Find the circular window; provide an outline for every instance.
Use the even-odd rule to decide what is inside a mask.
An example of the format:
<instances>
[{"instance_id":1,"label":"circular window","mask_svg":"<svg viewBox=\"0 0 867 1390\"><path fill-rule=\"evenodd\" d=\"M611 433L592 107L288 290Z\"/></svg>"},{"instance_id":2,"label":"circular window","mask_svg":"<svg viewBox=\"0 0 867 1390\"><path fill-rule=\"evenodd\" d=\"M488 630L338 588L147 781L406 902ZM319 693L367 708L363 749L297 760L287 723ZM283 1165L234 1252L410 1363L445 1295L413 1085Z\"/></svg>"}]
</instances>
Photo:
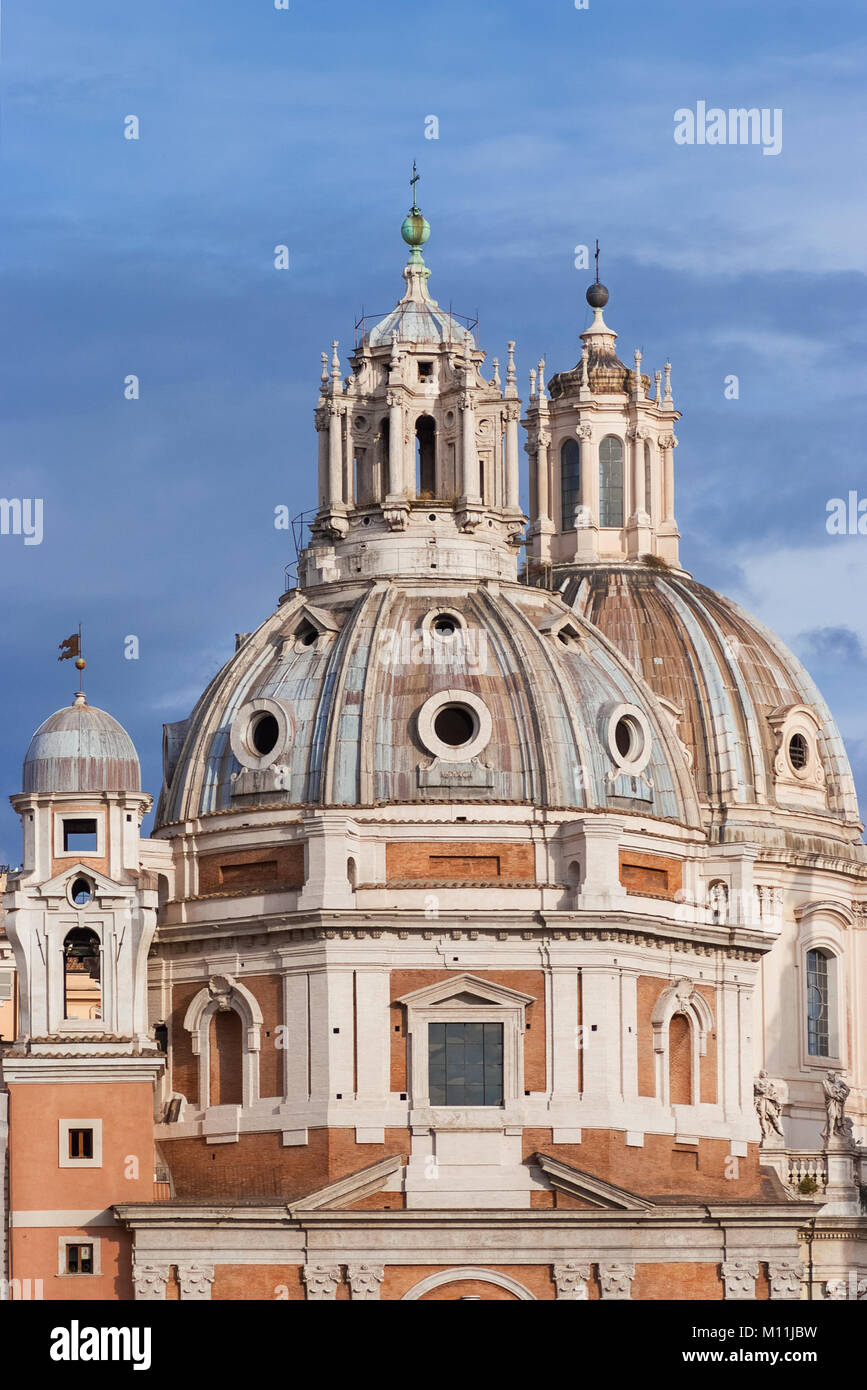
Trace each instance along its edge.
<instances>
[{"instance_id":1,"label":"circular window","mask_svg":"<svg viewBox=\"0 0 867 1390\"><path fill-rule=\"evenodd\" d=\"M608 710L606 734L609 753L620 771L631 776L638 776L649 763L652 746L650 729L646 716L638 707L631 705L620 705Z\"/></svg>"},{"instance_id":2,"label":"circular window","mask_svg":"<svg viewBox=\"0 0 867 1390\"><path fill-rule=\"evenodd\" d=\"M265 712L254 716L250 723L250 742L258 754L263 756L272 752L279 738L279 725L273 714Z\"/></svg>"},{"instance_id":3,"label":"circular window","mask_svg":"<svg viewBox=\"0 0 867 1390\"><path fill-rule=\"evenodd\" d=\"M435 734L442 742L454 748L462 747L470 742L476 733L478 722L473 713L466 705L455 704L443 707L435 716L433 724Z\"/></svg>"},{"instance_id":4,"label":"circular window","mask_svg":"<svg viewBox=\"0 0 867 1390\"><path fill-rule=\"evenodd\" d=\"M421 621L422 632L435 641L450 642L464 634L467 626L464 617L455 610L439 609L432 609L425 614Z\"/></svg>"},{"instance_id":5,"label":"circular window","mask_svg":"<svg viewBox=\"0 0 867 1390\"><path fill-rule=\"evenodd\" d=\"M800 733L796 733L791 736L788 745L788 754L791 765L797 771L801 771L806 767L809 760L809 749L807 741L804 735Z\"/></svg>"},{"instance_id":6,"label":"circular window","mask_svg":"<svg viewBox=\"0 0 867 1390\"><path fill-rule=\"evenodd\" d=\"M642 743L642 737L641 732L634 720L627 717L622 717L617 722L615 728L615 743L618 751L624 760L633 761L640 754Z\"/></svg>"},{"instance_id":7,"label":"circular window","mask_svg":"<svg viewBox=\"0 0 867 1390\"><path fill-rule=\"evenodd\" d=\"M259 697L243 704L233 718L230 730L230 743L233 754L241 766L253 770L262 770L286 758L293 742L295 730L291 709L285 702L272 697Z\"/></svg>"},{"instance_id":8,"label":"circular window","mask_svg":"<svg viewBox=\"0 0 867 1390\"><path fill-rule=\"evenodd\" d=\"M473 693L457 689L440 691L428 699L417 713L417 732L426 750L443 761L464 762L476 757L489 743L493 729L493 720L485 703Z\"/></svg>"},{"instance_id":9,"label":"circular window","mask_svg":"<svg viewBox=\"0 0 867 1390\"><path fill-rule=\"evenodd\" d=\"M90 881L81 876L72 881L70 888L69 895L72 902L76 907L84 907L93 900L93 886Z\"/></svg>"}]
</instances>

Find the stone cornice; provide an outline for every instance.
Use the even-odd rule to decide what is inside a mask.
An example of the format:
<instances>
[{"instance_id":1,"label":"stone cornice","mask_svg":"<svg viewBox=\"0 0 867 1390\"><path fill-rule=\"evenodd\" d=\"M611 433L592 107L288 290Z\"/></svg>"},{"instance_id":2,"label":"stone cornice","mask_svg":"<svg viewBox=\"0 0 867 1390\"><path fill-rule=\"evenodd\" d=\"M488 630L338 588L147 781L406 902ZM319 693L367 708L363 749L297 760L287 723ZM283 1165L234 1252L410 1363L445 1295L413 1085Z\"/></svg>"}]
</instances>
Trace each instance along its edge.
<instances>
[{"instance_id":1,"label":"stone cornice","mask_svg":"<svg viewBox=\"0 0 867 1390\"><path fill-rule=\"evenodd\" d=\"M635 1235L649 1227L675 1227L695 1230L724 1223L728 1228L782 1227L791 1228L804 1222L799 1203L740 1202L685 1205L655 1205L650 1211L565 1209L434 1209L363 1211L325 1209L300 1213L301 1198L297 1204L258 1205L190 1203L122 1203L111 1208L120 1222L129 1229L204 1229L231 1224L263 1228L318 1229L359 1232L367 1228L434 1230L441 1228L450 1232L546 1230L617 1227Z\"/></svg>"}]
</instances>

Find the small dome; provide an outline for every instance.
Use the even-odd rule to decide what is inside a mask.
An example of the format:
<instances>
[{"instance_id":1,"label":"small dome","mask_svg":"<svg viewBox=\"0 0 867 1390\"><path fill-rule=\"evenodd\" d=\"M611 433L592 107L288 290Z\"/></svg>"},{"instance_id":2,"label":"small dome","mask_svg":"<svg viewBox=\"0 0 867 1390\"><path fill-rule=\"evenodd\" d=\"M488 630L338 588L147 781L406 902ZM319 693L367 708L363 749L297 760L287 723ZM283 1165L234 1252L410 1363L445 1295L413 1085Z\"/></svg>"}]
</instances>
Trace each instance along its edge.
<instances>
[{"instance_id":1,"label":"small dome","mask_svg":"<svg viewBox=\"0 0 867 1390\"><path fill-rule=\"evenodd\" d=\"M71 706L63 708L46 719L33 735L23 764L23 792L70 792L139 791L141 787L139 760L132 740L120 724L107 712L88 705L81 691Z\"/></svg>"}]
</instances>

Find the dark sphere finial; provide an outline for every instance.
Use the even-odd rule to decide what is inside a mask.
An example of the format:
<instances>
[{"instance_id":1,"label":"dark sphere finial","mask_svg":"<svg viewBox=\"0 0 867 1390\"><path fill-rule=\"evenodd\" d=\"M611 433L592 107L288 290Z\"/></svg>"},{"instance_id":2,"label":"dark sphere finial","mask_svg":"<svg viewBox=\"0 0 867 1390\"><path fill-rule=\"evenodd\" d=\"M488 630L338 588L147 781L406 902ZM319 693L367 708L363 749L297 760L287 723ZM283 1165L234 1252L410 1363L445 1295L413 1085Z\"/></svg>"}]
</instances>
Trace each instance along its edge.
<instances>
[{"instance_id":1,"label":"dark sphere finial","mask_svg":"<svg viewBox=\"0 0 867 1390\"><path fill-rule=\"evenodd\" d=\"M586 291L586 299L589 306L595 309L602 309L607 303L609 299L609 293L606 287L596 280Z\"/></svg>"}]
</instances>

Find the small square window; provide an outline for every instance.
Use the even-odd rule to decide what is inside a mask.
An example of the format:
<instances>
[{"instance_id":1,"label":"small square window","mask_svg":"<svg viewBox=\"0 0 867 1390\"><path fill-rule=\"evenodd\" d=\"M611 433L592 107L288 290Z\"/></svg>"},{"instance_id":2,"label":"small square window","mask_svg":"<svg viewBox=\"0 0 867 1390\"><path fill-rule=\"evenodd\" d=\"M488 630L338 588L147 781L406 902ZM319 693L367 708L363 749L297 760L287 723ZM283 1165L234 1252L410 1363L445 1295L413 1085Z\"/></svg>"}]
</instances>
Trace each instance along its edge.
<instances>
[{"instance_id":1,"label":"small square window","mask_svg":"<svg viewBox=\"0 0 867 1390\"><path fill-rule=\"evenodd\" d=\"M418 364L418 375L420 381L429 381L433 379L433 361L420 361Z\"/></svg>"},{"instance_id":2,"label":"small square window","mask_svg":"<svg viewBox=\"0 0 867 1390\"><path fill-rule=\"evenodd\" d=\"M94 1273L94 1248L92 1243L83 1243L75 1244L71 1243L66 1246L66 1266L65 1273L70 1274L76 1274L89 1275Z\"/></svg>"},{"instance_id":3,"label":"small square window","mask_svg":"<svg viewBox=\"0 0 867 1390\"><path fill-rule=\"evenodd\" d=\"M59 1119L59 1136L58 1167L63 1168L102 1168L102 1119L87 1117Z\"/></svg>"},{"instance_id":4,"label":"small square window","mask_svg":"<svg viewBox=\"0 0 867 1390\"><path fill-rule=\"evenodd\" d=\"M68 1158L78 1160L85 1159L90 1160L94 1157L93 1128L69 1128L68 1133Z\"/></svg>"},{"instance_id":5,"label":"small square window","mask_svg":"<svg viewBox=\"0 0 867 1390\"><path fill-rule=\"evenodd\" d=\"M64 819L63 826L63 844L64 852L83 853L97 853L97 823L95 819Z\"/></svg>"}]
</instances>

